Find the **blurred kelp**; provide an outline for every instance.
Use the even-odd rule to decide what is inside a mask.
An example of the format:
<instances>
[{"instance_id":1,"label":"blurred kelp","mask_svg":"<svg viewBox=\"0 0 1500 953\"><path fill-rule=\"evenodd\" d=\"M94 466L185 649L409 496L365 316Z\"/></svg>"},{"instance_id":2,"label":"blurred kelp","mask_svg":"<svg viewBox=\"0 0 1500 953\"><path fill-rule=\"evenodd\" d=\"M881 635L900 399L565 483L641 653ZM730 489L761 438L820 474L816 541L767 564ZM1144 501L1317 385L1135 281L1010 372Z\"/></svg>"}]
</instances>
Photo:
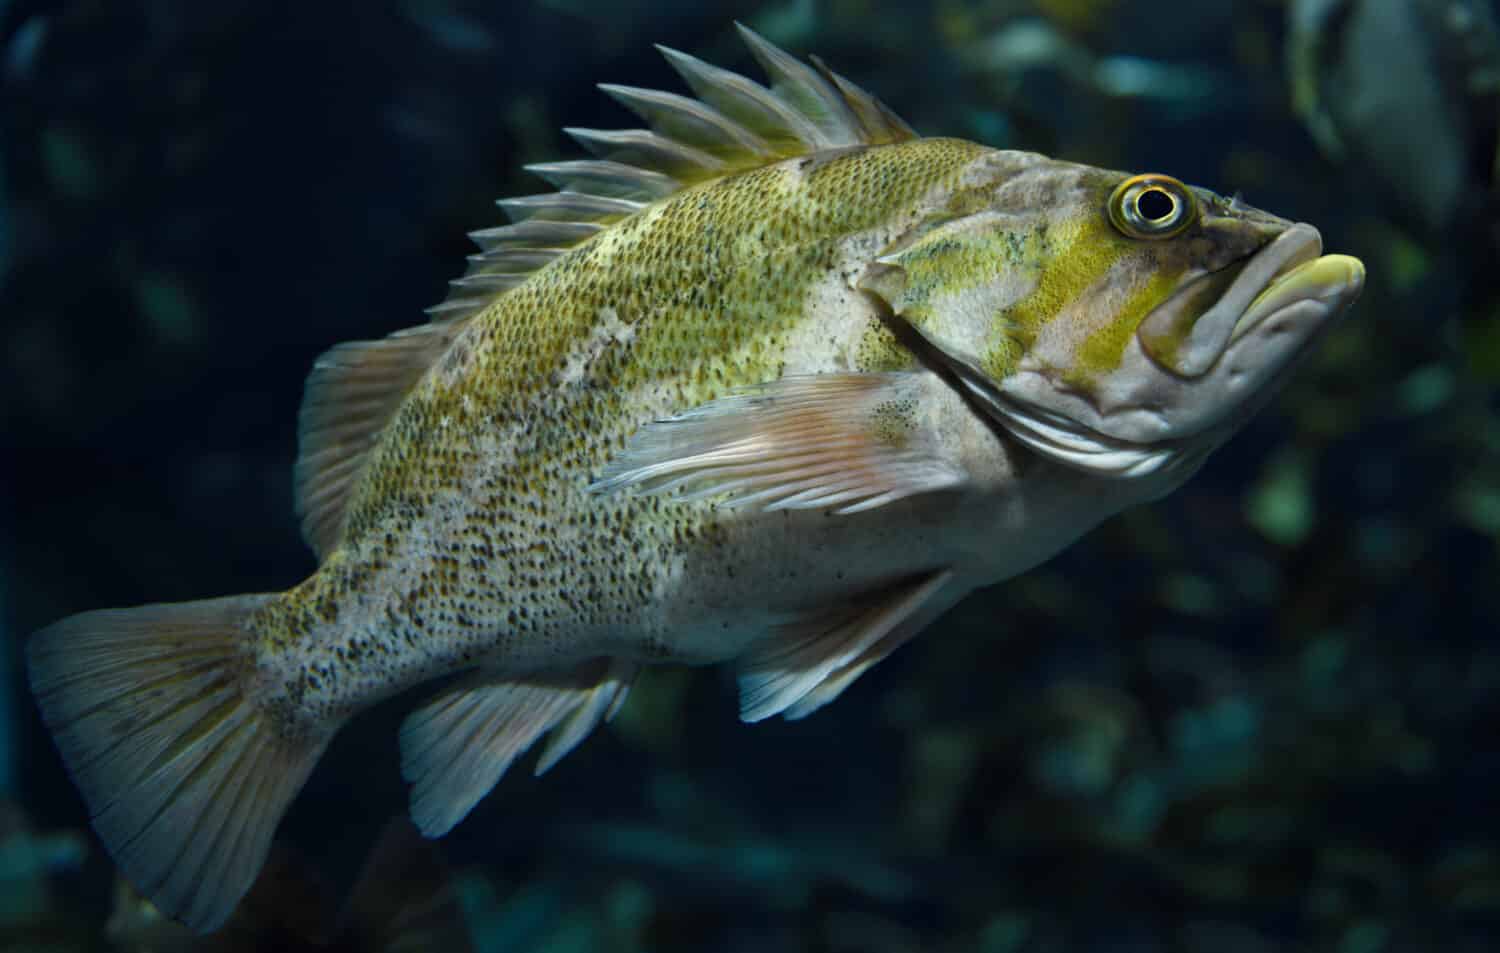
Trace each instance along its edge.
<instances>
[{"instance_id":1,"label":"blurred kelp","mask_svg":"<svg viewBox=\"0 0 1500 953\"><path fill-rule=\"evenodd\" d=\"M0 799L0 949L57 949L88 948L90 930L97 926L80 920L67 892L88 851L86 836L77 831L45 832L34 829L19 805L9 799Z\"/></svg>"},{"instance_id":2,"label":"blurred kelp","mask_svg":"<svg viewBox=\"0 0 1500 953\"><path fill-rule=\"evenodd\" d=\"M9 598L5 590L6 578L0 575L0 798L14 798L19 765L18 730L23 705L22 678L17 670L19 658L15 648L19 641L10 635ZM10 562L0 557L0 568Z\"/></svg>"},{"instance_id":3,"label":"blurred kelp","mask_svg":"<svg viewBox=\"0 0 1500 953\"><path fill-rule=\"evenodd\" d=\"M343 902L339 902L312 860L287 844L274 845L264 870L229 922L210 936L198 936L181 924L167 918L122 877L116 879L113 906L104 931L115 946L140 953L242 953L261 950L297 953L304 951L337 951L341 953L393 953L425 951L468 953L473 949L455 881L434 844L421 838L406 817L395 817L385 826Z\"/></svg>"},{"instance_id":4,"label":"blurred kelp","mask_svg":"<svg viewBox=\"0 0 1500 953\"><path fill-rule=\"evenodd\" d=\"M1366 295L1294 379L1291 389L1174 496L1109 522L1053 563L968 601L828 709L797 725L738 726L730 686L705 672L652 672L607 734L543 779L512 777L439 849L460 872L454 885L478 950L1185 951L1491 949L1500 926L1500 752L1491 738L1500 717L1500 424L1500 231L1496 217L1497 50L1493 4L1431 0L1156 3L1139 0L985 0L892 5L856 0L764 4L387 2L294 5L13 1L0 6L0 424L4 429L4 716L18 741L17 808L0 821L5 948L129 949L107 935L114 872L82 832L85 815L20 688L18 634L83 608L284 588L308 571L289 492L297 402L310 360L332 343L407 327L460 270L466 231L498 223L491 199L541 189L519 166L573 155L560 126L621 126L628 117L592 88L597 81L676 88L652 42L744 67L730 24L737 17L793 51L818 53L928 134L951 134L1122 169L1161 170L1318 225L1329 248L1361 256L1370 268ZM281 832L345 896L388 815L403 808L391 709L342 736Z\"/></svg>"}]
</instances>

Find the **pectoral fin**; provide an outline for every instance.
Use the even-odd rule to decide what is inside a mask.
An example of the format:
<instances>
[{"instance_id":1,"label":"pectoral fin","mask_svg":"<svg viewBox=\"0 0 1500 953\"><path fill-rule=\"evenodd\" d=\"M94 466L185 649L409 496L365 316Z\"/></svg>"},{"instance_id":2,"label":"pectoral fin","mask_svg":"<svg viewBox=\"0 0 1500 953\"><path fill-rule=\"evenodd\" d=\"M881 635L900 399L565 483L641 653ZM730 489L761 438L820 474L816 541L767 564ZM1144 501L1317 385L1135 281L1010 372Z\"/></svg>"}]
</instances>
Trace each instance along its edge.
<instances>
[{"instance_id":1,"label":"pectoral fin","mask_svg":"<svg viewBox=\"0 0 1500 953\"><path fill-rule=\"evenodd\" d=\"M740 670L741 720L752 723L784 712L789 719L802 717L836 697L851 681L916 632L914 628L882 650L885 640L922 609L953 577L953 571L946 569L886 588L854 603L784 627L764 649L743 659Z\"/></svg>"},{"instance_id":2,"label":"pectoral fin","mask_svg":"<svg viewBox=\"0 0 1500 953\"><path fill-rule=\"evenodd\" d=\"M686 501L722 496L725 506L758 506L765 509L826 508L845 514L870 509L913 495L961 486L968 478L959 463L944 452L927 412L929 388L944 386L932 374L921 373L829 374L789 377L747 391L735 393L643 427L589 489L601 493L629 490L652 494L678 493Z\"/></svg>"}]
</instances>

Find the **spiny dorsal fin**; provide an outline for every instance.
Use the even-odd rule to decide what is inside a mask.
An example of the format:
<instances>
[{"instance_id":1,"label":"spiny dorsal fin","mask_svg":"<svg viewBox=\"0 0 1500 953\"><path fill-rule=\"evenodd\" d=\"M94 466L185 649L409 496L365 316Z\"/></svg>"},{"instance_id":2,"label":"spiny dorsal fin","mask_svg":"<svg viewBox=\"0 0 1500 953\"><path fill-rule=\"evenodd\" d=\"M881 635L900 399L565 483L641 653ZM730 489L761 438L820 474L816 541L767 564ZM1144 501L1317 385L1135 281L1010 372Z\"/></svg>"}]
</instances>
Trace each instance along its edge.
<instances>
[{"instance_id":1,"label":"spiny dorsal fin","mask_svg":"<svg viewBox=\"0 0 1500 953\"><path fill-rule=\"evenodd\" d=\"M341 535L347 504L371 448L401 402L420 377L446 351L466 321L435 322L397 332L382 340L345 342L330 349L317 359L309 375L299 416L299 455L293 471L296 508L306 540L321 559L336 545Z\"/></svg>"},{"instance_id":2,"label":"spiny dorsal fin","mask_svg":"<svg viewBox=\"0 0 1500 953\"><path fill-rule=\"evenodd\" d=\"M465 276L453 282L449 298L427 312L439 321L472 316L555 258L607 226L687 186L786 159L832 149L897 142L917 138L912 129L869 93L828 69L819 59L801 62L742 25L737 29L772 83L769 89L743 76L666 47L657 47L698 97L606 83L599 88L641 117L650 128L622 130L565 129L597 159L532 165L527 168L560 188L557 193L499 202L516 224L470 233L483 251L471 257Z\"/></svg>"}]
</instances>

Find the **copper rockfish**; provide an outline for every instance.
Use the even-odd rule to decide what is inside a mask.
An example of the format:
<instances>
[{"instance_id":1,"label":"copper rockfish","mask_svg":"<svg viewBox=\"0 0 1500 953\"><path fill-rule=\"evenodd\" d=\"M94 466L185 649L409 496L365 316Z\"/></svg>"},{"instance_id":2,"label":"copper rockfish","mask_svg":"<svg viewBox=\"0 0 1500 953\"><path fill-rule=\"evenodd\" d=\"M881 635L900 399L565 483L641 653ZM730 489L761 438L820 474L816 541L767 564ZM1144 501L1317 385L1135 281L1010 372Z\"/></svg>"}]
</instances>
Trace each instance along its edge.
<instances>
[{"instance_id":1,"label":"copper rockfish","mask_svg":"<svg viewBox=\"0 0 1500 953\"><path fill-rule=\"evenodd\" d=\"M648 130L568 130L595 158L530 166L559 191L501 201L514 223L473 234L482 251L429 322L378 340L339 344L317 360L306 386L294 483L304 532L321 565L290 591L86 613L54 623L29 642L30 684L100 836L129 879L163 911L202 931L221 925L256 878L279 820L338 728L363 708L417 683L464 671L406 720L399 739L414 821L430 837L452 829L532 743L546 738L536 770L548 769L619 707L642 665L731 663L739 674L743 720L812 713L970 592L1035 567L1112 513L1173 490L1264 401L1363 285L1359 260L1321 253L1320 233L1162 174L1130 175L950 138L922 138L874 97L814 59L806 64L742 29L769 87L670 49L663 52L696 96L606 84L602 90L644 118Z\"/></svg>"}]
</instances>

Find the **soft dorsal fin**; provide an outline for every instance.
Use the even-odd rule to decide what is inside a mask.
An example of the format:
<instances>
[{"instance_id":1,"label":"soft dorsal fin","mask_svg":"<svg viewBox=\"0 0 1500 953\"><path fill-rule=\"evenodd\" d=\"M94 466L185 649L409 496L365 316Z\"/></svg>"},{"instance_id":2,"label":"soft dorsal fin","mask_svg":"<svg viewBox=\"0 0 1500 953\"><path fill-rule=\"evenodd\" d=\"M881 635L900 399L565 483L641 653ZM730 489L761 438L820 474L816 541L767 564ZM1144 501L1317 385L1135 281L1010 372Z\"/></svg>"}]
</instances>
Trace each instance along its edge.
<instances>
[{"instance_id":1,"label":"soft dorsal fin","mask_svg":"<svg viewBox=\"0 0 1500 953\"><path fill-rule=\"evenodd\" d=\"M412 386L447 349L466 322L454 321L428 324L397 332L382 340L345 342L332 348L318 358L308 378L299 415L299 455L293 471L296 506L304 537L321 559L336 545L342 532L347 503L372 446Z\"/></svg>"},{"instance_id":2,"label":"soft dorsal fin","mask_svg":"<svg viewBox=\"0 0 1500 953\"><path fill-rule=\"evenodd\" d=\"M740 24L739 32L771 81L770 88L667 47L657 47L698 97L603 83L599 88L641 117L650 128L607 131L575 128L564 130L597 158L526 166L559 188L559 192L499 202L515 224L470 233L480 248L463 277L452 282L449 298L427 312L439 321L474 315L546 264L605 227L687 186L786 159L832 149L897 142L917 138L911 128L871 95L813 58L810 65L798 60Z\"/></svg>"}]
</instances>

